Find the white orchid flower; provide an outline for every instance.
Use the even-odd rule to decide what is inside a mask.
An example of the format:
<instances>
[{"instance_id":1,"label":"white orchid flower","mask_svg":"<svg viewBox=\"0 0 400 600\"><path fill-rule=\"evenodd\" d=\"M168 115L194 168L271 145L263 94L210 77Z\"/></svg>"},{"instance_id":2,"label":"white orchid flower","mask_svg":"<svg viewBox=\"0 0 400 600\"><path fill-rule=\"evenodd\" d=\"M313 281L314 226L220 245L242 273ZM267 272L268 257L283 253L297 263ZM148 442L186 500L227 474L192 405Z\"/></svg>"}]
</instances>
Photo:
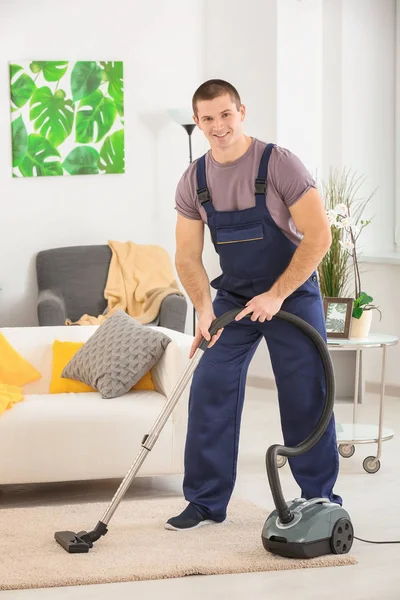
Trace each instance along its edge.
<instances>
[{"instance_id":1,"label":"white orchid flower","mask_svg":"<svg viewBox=\"0 0 400 600\"><path fill-rule=\"evenodd\" d=\"M339 244L342 245L340 246L349 252L353 251L354 245L350 239L347 239L344 241L339 240Z\"/></svg>"},{"instance_id":2,"label":"white orchid flower","mask_svg":"<svg viewBox=\"0 0 400 600\"><path fill-rule=\"evenodd\" d=\"M347 216L341 220L341 226L344 227L351 227L354 222L354 221L353 217Z\"/></svg>"},{"instance_id":3,"label":"white orchid flower","mask_svg":"<svg viewBox=\"0 0 400 600\"><path fill-rule=\"evenodd\" d=\"M336 227L337 223L337 213L332 209L328 211L327 212L327 218L330 226L335 225Z\"/></svg>"},{"instance_id":4,"label":"white orchid flower","mask_svg":"<svg viewBox=\"0 0 400 600\"><path fill-rule=\"evenodd\" d=\"M348 215L348 211L347 207L344 203L340 203L336 205L334 210L336 213L337 214L347 218Z\"/></svg>"}]
</instances>

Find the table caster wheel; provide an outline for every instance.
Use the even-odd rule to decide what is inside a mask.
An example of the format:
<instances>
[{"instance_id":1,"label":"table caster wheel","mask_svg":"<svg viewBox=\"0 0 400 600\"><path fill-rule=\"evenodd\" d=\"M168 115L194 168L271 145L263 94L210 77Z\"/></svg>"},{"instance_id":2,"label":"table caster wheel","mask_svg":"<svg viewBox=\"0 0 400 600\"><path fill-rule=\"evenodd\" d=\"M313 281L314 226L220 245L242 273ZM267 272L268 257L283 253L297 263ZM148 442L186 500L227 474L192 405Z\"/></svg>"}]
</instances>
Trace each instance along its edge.
<instances>
[{"instance_id":1,"label":"table caster wheel","mask_svg":"<svg viewBox=\"0 0 400 600\"><path fill-rule=\"evenodd\" d=\"M346 518L340 518L335 524L332 533L330 542L333 555L334 554L345 554L349 552L352 546L354 537L354 533L352 524L350 520Z\"/></svg>"},{"instance_id":2,"label":"table caster wheel","mask_svg":"<svg viewBox=\"0 0 400 600\"><path fill-rule=\"evenodd\" d=\"M277 467L280 468L284 467L287 462L287 457L279 455L278 454L277 461Z\"/></svg>"},{"instance_id":3,"label":"table caster wheel","mask_svg":"<svg viewBox=\"0 0 400 600\"><path fill-rule=\"evenodd\" d=\"M379 460L372 456L369 456L364 459L363 463L363 467L365 471L371 474L373 474L379 471L381 465Z\"/></svg>"},{"instance_id":4,"label":"table caster wheel","mask_svg":"<svg viewBox=\"0 0 400 600\"><path fill-rule=\"evenodd\" d=\"M355 447L354 445L346 444L340 444L338 448L339 453L342 457L347 458L349 458L354 455L355 451Z\"/></svg>"}]
</instances>

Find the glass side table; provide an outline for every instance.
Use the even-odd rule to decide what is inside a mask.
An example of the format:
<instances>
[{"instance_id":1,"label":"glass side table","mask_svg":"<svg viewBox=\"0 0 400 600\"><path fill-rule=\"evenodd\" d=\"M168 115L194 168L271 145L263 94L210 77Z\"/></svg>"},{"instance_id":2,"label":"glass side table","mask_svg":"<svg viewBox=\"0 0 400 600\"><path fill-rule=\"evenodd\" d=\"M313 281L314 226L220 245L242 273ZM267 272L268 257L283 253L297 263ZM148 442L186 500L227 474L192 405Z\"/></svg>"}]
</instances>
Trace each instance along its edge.
<instances>
[{"instance_id":1,"label":"glass side table","mask_svg":"<svg viewBox=\"0 0 400 600\"><path fill-rule=\"evenodd\" d=\"M393 438L394 434L392 430L383 427L383 413L385 392L386 358L387 347L398 344L398 337L390 335L376 334L370 334L367 338L334 339L328 337L328 347L330 351L342 351L351 350L356 351L356 365L353 408L353 424L336 423L337 440L339 444L338 451L342 457L347 458L353 456L355 449L355 444L377 443L377 455L364 458L363 465L364 470L369 473L376 473L380 468L380 463L382 443ZM357 416L361 351L368 348L382 348L382 360L378 425L366 425L357 423Z\"/></svg>"}]
</instances>

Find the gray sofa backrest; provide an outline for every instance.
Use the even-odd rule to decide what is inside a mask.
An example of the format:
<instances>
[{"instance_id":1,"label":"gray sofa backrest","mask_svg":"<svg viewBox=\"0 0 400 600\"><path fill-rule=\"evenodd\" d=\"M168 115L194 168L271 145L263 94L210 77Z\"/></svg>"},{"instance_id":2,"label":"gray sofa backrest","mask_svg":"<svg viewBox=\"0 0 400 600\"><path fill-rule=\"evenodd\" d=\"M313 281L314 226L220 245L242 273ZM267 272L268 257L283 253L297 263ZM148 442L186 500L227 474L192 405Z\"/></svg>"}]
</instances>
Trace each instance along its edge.
<instances>
[{"instance_id":1,"label":"gray sofa backrest","mask_svg":"<svg viewBox=\"0 0 400 600\"><path fill-rule=\"evenodd\" d=\"M76 322L82 315L87 314L97 316L103 313L107 305L104 295L104 290L106 285L111 257L111 248L107 245L92 245L90 246L79 246L65 247L40 251L37 255L36 261L38 286L40 291L48 289L61 293L65 301L67 317Z\"/></svg>"}]
</instances>

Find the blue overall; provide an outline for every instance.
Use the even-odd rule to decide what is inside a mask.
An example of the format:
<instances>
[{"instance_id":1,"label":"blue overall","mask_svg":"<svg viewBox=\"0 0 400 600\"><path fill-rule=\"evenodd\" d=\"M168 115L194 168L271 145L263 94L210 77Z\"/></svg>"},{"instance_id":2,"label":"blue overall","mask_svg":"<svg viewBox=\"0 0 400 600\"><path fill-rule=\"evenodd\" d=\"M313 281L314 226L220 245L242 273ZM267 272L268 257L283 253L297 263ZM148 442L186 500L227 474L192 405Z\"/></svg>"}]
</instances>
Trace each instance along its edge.
<instances>
[{"instance_id":1,"label":"blue overall","mask_svg":"<svg viewBox=\"0 0 400 600\"><path fill-rule=\"evenodd\" d=\"M216 344L205 351L193 376L189 402L189 418L185 452L185 471L183 489L186 500L195 505L205 517L218 521L225 520L227 507L235 484L240 425L248 366L262 337L266 340L277 387L282 430L285 445L294 446L306 439L315 427L322 412L325 390L325 382L322 362L316 348L306 335L291 324L276 318L263 323L245 318L227 326ZM235 307L244 306L248 300L268 290L287 267L297 247L285 236L273 220L266 205L266 187L268 164L273 145L269 143L263 152L255 185L255 206L244 210L219 212L215 210L207 187L204 155L197 162L197 194L206 212L213 243L219 256L222 274L210 283L217 291L213 306L216 317ZM304 455L289 459L291 470L304 498L325 497L340 504L343 500L332 492L339 466L334 416L320 441ZM309 323L326 339L324 312L317 279L315 273L283 302L282 309L297 315ZM271 440L266 447L278 440Z\"/></svg>"}]
</instances>

